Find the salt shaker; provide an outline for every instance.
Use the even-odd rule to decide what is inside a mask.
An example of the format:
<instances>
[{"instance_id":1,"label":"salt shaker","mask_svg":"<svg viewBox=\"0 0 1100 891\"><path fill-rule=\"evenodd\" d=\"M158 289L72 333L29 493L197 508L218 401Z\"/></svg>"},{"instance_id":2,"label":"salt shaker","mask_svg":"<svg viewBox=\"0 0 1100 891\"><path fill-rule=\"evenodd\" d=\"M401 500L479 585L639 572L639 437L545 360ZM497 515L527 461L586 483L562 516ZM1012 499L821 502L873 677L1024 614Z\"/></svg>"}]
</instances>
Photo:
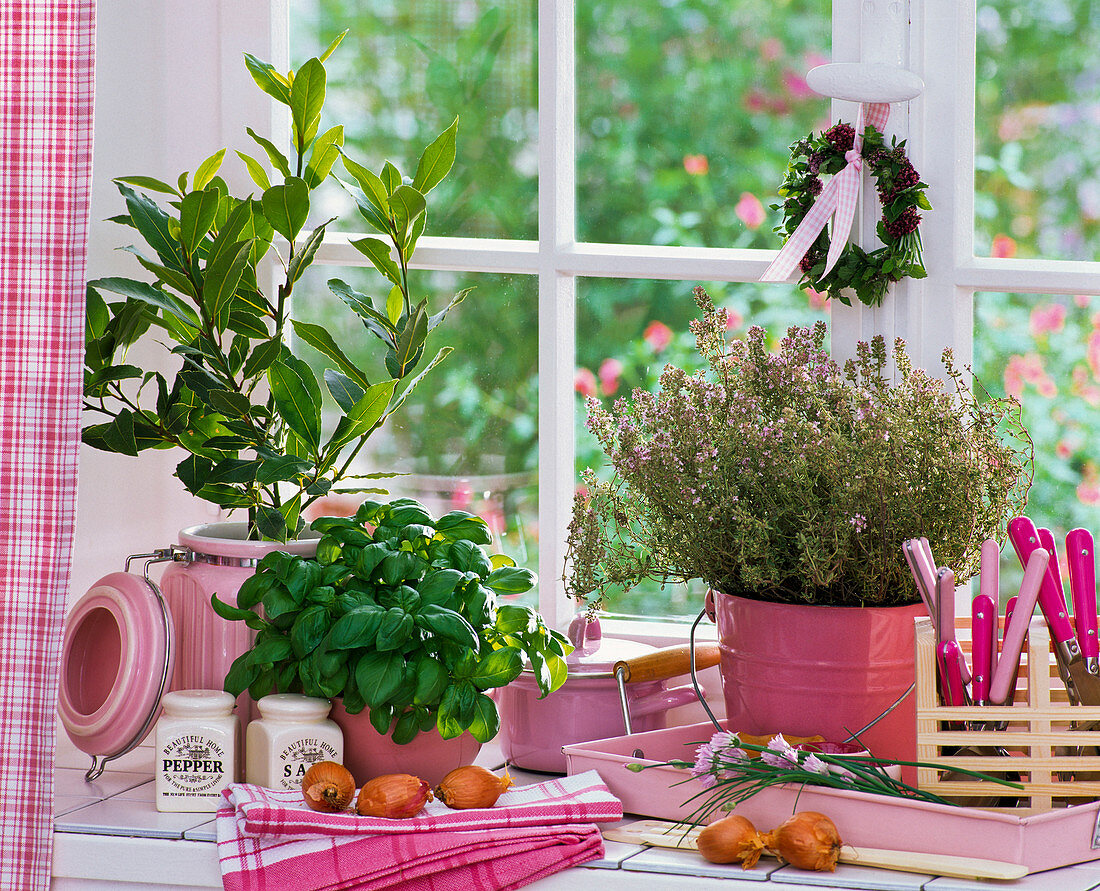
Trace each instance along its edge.
<instances>
[{"instance_id":1,"label":"salt shaker","mask_svg":"<svg viewBox=\"0 0 1100 891\"><path fill-rule=\"evenodd\" d=\"M156 809L163 812L215 812L222 801L221 791L238 777L240 724L232 711L236 701L230 693L216 690L185 690L169 692L162 697L163 713L156 726Z\"/></svg>"},{"instance_id":2,"label":"salt shaker","mask_svg":"<svg viewBox=\"0 0 1100 891\"><path fill-rule=\"evenodd\" d=\"M338 725L328 718L331 705L329 700L296 694L273 694L261 698L257 704L262 718L249 723L246 733L246 782L278 790L300 790L302 778L311 765L320 761L341 762L343 757L343 734Z\"/></svg>"}]
</instances>

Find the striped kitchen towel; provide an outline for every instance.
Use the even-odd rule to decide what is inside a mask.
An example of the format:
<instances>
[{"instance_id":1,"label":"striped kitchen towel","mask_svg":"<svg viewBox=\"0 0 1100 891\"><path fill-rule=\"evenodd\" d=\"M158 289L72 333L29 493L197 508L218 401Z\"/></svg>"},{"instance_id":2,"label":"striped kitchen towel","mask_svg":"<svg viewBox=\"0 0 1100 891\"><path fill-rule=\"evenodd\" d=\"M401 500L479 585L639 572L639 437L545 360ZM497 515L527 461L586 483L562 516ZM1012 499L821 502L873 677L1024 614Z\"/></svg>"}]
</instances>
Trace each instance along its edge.
<instances>
[{"instance_id":1,"label":"striped kitchen towel","mask_svg":"<svg viewBox=\"0 0 1100 891\"><path fill-rule=\"evenodd\" d=\"M228 891L292 888L313 891L324 889L421 889L431 891L497 891L521 887L545 876L603 855L603 842L595 823L622 819L622 807L594 770L508 790L491 809L453 810L434 800L415 818L400 820L314 812L305 807L299 793L274 791L248 784L234 784L224 794L226 801L217 818L218 850L224 886Z\"/></svg>"}]
</instances>

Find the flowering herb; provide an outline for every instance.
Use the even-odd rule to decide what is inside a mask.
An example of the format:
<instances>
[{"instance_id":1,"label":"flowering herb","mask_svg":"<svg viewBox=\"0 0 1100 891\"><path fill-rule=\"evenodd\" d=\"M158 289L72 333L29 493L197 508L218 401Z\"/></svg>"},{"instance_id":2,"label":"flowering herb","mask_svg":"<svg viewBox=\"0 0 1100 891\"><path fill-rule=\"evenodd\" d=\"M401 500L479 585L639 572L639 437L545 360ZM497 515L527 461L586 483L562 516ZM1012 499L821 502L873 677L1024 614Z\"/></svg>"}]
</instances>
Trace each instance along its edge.
<instances>
[{"instance_id":1,"label":"flowering herb","mask_svg":"<svg viewBox=\"0 0 1100 891\"><path fill-rule=\"evenodd\" d=\"M1006 521L1025 503L1032 444L1018 420L1019 403L971 390L945 350L946 382L912 366L900 339L889 357L882 338L857 345L857 357L840 367L824 349L825 326L790 329L775 354L768 351L765 331L752 327L744 340L726 341L726 314L698 287L695 299L705 314L691 324L697 347L709 367L695 374L666 365L657 394L636 389L607 408L590 399L587 423L613 465L610 481L587 471L569 529L566 586L570 595L598 609L605 598L646 578L677 581L699 579L716 590L753 599L825 605L889 605L919 602L903 557L903 540L925 535L962 581L977 572L982 541L1003 535ZM888 358L897 370L887 379Z\"/></svg>"},{"instance_id":2,"label":"flowering herb","mask_svg":"<svg viewBox=\"0 0 1100 891\"><path fill-rule=\"evenodd\" d=\"M882 212L876 231L884 246L869 252L852 243L847 244L834 267L824 275L830 239L827 229L823 229L799 263L802 272L801 287L826 293L846 304L851 304L845 289L853 289L859 300L868 305L880 305L890 283L905 277L926 278L921 253L920 210L932 209L924 191L927 187L905 154L904 143L893 140L888 148L881 132L869 124L864 131L861 155L867 168L875 179ZM783 210L784 219L775 231L787 241L799 226L823 188L820 176L836 174L848 164L844 155L854 147L855 130L849 123L839 123L817 136L811 135L793 144L785 178L779 191L784 203L772 207Z\"/></svg>"},{"instance_id":3,"label":"flowering herb","mask_svg":"<svg viewBox=\"0 0 1100 891\"><path fill-rule=\"evenodd\" d=\"M693 779L699 780L705 789L688 800L699 803L691 821L702 821L717 810L729 811L759 792L772 786L789 784L834 788L946 804L952 802L891 777L883 766L896 764L947 769L941 765L924 762L888 762L868 756L854 755L841 756L803 750L790 745L782 735L776 735L765 747L744 742L736 733L718 732L706 743L699 745L694 762L676 760L652 765L628 764L627 768L637 773L651 767L669 766L690 771ZM950 769L1018 790L1024 789L1020 784L996 777L957 768Z\"/></svg>"}]
</instances>

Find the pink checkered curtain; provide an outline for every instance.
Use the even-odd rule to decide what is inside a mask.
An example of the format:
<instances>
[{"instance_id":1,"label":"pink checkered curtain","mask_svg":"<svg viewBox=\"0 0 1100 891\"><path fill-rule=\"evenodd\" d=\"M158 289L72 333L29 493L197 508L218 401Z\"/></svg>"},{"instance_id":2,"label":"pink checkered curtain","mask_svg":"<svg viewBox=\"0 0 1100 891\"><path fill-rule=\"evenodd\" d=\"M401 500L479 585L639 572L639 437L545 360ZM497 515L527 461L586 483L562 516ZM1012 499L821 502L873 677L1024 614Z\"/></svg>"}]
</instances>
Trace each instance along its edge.
<instances>
[{"instance_id":1,"label":"pink checkered curtain","mask_svg":"<svg viewBox=\"0 0 1100 891\"><path fill-rule=\"evenodd\" d=\"M47 889L50 883L51 823L57 678L75 518L83 332L83 297L91 163L95 0L0 0L0 889Z\"/></svg>"}]
</instances>

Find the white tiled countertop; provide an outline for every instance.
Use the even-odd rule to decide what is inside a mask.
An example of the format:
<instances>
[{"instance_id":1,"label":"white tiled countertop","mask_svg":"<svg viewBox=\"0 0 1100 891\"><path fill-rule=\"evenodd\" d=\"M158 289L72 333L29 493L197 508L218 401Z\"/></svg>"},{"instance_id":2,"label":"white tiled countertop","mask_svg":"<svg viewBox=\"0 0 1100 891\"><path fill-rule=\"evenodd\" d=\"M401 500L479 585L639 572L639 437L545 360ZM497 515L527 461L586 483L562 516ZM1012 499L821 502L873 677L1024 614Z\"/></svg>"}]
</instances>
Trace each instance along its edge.
<instances>
[{"instance_id":1,"label":"white tiled countertop","mask_svg":"<svg viewBox=\"0 0 1100 891\"><path fill-rule=\"evenodd\" d=\"M221 888L221 880L216 857L214 821L211 814L160 813L155 810L153 781L149 772L107 770L99 780L86 784L83 769L59 767L56 772L54 811L54 850L52 891L83 889L138 891L157 888ZM799 871L765 858L750 872L735 866L709 864L695 852L642 847L618 842L607 842L604 858L541 880L528 887L541 891L564 891L598 883L602 891L625 889L721 889L725 891L804 891L808 888L866 889L875 891L986 891L995 886L1029 891L1089 891L1100 888L1100 861L1034 874L1013 882L960 880L840 864L834 874ZM520 784L538 781L546 777L512 770L512 777Z\"/></svg>"}]
</instances>

